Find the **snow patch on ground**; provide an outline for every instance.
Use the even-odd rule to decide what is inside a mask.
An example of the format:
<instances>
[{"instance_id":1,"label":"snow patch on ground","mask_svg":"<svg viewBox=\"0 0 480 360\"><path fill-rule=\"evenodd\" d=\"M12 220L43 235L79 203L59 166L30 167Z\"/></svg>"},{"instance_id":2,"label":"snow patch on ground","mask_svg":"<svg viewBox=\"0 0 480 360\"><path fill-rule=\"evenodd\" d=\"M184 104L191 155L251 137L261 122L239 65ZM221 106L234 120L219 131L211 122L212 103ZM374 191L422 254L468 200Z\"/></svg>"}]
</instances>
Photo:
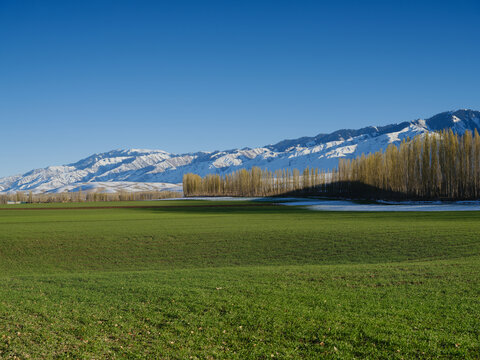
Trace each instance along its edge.
<instances>
[{"instance_id":1,"label":"snow patch on ground","mask_svg":"<svg viewBox=\"0 0 480 360\"><path fill-rule=\"evenodd\" d=\"M395 202L385 201L380 201L370 204L361 204L353 201L345 200L312 199L310 198L293 198L287 197L283 198L255 197L194 197L192 198L180 198L176 200L197 200L220 201L241 201L270 202L276 204L288 206L298 206L317 211L343 211L366 212L412 212L419 211L423 212L434 211L480 211L480 201L462 201L452 202L430 201Z\"/></svg>"},{"instance_id":2,"label":"snow patch on ground","mask_svg":"<svg viewBox=\"0 0 480 360\"><path fill-rule=\"evenodd\" d=\"M297 199L290 201L281 203L282 205L295 206L303 206L311 210L322 211L355 211L378 212L392 212L433 211L480 211L480 201L463 201L447 203L439 202L404 202L400 203L390 202L383 202L368 204L360 204L352 201L344 200L327 200L305 199Z\"/></svg>"}]
</instances>

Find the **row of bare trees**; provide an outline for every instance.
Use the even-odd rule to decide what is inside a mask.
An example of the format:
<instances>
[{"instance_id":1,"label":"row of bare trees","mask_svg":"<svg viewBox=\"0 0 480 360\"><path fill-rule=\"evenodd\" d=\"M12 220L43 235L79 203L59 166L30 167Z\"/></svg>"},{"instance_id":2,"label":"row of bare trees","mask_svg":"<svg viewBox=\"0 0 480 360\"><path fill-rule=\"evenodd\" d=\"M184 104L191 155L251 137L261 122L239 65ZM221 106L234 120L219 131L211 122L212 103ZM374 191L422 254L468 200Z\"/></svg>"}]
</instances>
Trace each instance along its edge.
<instances>
[{"instance_id":1,"label":"row of bare trees","mask_svg":"<svg viewBox=\"0 0 480 360\"><path fill-rule=\"evenodd\" d=\"M186 174L183 179L184 196L272 196L284 194L311 194L365 198L442 199L475 199L480 197L480 136L476 130L473 134L467 130L464 135L458 135L449 130L437 133L421 135L402 141L398 146L391 144L383 151L360 156L354 159L340 159L338 167L328 172L307 168L301 173L297 170L278 170L273 172L255 167L249 170L242 169L227 175L211 174L203 177L193 174Z\"/></svg>"},{"instance_id":2,"label":"row of bare trees","mask_svg":"<svg viewBox=\"0 0 480 360\"><path fill-rule=\"evenodd\" d=\"M449 130L438 133L428 134L415 137L411 140L404 140L399 146L391 145L383 152L378 152L350 160L342 159L339 163L335 180L337 187L336 191L347 194L356 193L355 186L359 184L366 185L381 195L385 193L395 194L408 198L437 199L477 199L480 195L480 137L476 129L474 134L467 130L463 135L455 134Z\"/></svg>"},{"instance_id":3,"label":"row of bare trees","mask_svg":"<svg viewBox=\"0 0 480 360\"><path fill-rule=\"evenodd\" d=\"M182 193L170 191L146 191L130 192L122 191L113 193L97 192L84 192L80 190L76 192L48 193L35 194L31 192L19 192L0 195L0 204L17 203L61 203L76 202L119 201L134 201L173 198L180 198Z\"/></svg>"},{"instance_id":4,"label":"row of bare trees","mask_svg":"<svg viewBox=\"0 0 480 360\"><path fill-rule=\"evenodd\" d=\"M330 175L324 171L307 168L301 173L296 169L290 170L288 169L272 171L262 169L254 167L249 170L243 169L238 170L233 173L225 175L211 174L201 177L195 174L185 174L183 180L183 189L185 197L194 196L272 196L299 191L313 187L323 191L328 183Z\"/></svg>"}]
</instances>

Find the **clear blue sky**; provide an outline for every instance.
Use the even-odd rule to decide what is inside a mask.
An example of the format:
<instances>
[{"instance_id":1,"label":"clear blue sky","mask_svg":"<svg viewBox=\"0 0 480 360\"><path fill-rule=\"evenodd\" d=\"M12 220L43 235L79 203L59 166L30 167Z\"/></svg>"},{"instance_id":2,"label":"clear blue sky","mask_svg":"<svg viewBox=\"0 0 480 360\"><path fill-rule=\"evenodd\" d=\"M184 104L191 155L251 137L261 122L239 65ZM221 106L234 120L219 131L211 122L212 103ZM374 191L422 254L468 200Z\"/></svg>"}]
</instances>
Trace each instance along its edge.
<instances>
[{"instance_id":1,"label":"clear blue sky","mask_svg":"<svg viewBox=\"0 0 480 360\"><path fill-rule=\"evenodd\" d=\"M0 0L0 177L40 167L69 163L94 153L119 148L155 148L177 153L263 145L284 139L370 125L379 125L431 116L439 112L459 108L480 109L480 1L261 1L118 1L47 1Z\"/></svg>"}]
</instances>

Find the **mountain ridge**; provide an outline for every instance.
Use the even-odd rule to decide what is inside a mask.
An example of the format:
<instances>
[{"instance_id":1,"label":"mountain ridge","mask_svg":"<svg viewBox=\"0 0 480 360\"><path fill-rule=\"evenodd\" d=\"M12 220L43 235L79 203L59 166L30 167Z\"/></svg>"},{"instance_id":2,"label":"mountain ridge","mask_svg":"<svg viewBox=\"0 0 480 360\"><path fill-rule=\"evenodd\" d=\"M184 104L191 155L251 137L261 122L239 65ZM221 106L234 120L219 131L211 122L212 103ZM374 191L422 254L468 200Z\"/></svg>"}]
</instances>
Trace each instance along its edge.
<instances>
[{"instance_id":1,"label":"mountain ridge","mask_svg":"<svg viewBox=\"0 0 480 360\"><path fill-rule=\"evenodd\" d=\"M73 191L80 188L93 190L98 189L105 191L122 189L134 191L146 188L136 183L150 184L148 188L181 190L175 184L180 183L184 174L192 172L203 176L210 173L224 174L242 168L257 166L271 170L286 168L295 168L302 169L308 166L329 169L335 167L339 158L351 158L364 153L374 152L385 148L391 143L398 144L405 138L428 132L450 129L460 134L468 130L480 130L480 112L467 109L439 113L427 119L419 119L381 126L370 126L359 129L341 129L328 134L321 133L311 137L306 136L295 139L286 139L277 143L255 148L247 148L216 151L202 151L179 154L169 153L163 150L135 149L120 149L94 154L73 163L31 170L23 174L0 178L0 192L30 191L37 192L50 192Z\"/></svg>"}]
</instances>

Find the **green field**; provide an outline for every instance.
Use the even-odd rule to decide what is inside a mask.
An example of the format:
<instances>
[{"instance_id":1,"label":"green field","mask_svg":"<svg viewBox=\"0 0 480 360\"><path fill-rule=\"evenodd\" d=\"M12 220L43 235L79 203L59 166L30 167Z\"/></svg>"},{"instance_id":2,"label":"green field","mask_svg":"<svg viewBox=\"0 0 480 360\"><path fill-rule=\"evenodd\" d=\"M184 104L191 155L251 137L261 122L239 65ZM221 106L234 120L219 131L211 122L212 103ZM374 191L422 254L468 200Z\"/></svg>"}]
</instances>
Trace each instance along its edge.
<instances>
[{"instance_id":1,"label":"green field","mask_svg":"<svg viewBox=\"0 0 480 360\"><path fill-rule=\"evenodd\" d=\"M0 212L0 358L94 358L237 359L399 358L480 358L480 212L364 213L313 212L300 208L241 202L163 201L159 202L78 204L30 205L5 205Z\"/></svg>"}]
</instances>

